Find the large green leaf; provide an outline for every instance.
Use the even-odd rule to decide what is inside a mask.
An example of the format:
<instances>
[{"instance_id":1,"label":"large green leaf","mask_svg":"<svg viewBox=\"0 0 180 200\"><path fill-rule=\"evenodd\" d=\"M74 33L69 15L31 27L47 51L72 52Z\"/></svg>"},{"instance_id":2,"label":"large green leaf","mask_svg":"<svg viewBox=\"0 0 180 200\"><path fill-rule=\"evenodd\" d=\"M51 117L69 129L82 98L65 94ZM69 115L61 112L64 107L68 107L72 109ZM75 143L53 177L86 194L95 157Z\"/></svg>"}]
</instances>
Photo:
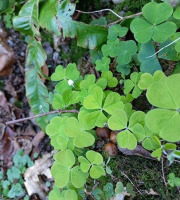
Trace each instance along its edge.
<instances>
[{"instance_id":1,"label":"large green leaf","mask_svg":"<svg viewBox=\"0 0 180 200\"><path fill-rule=\"evenodd\" d=\"M29 103L34 114L38 114L48 112L49 110L49 105L47 101L48 97L48 92L40 77L41 71L40 67L44 65L46 59L46 55L40 43L35 40L31 40L28 46L28 54L26 62L26 69L27 67L26 74L26 95L29 101ZM46 116L39 118L36 120L43 130L44 130L47 124L47 120L48 118L49 117Z\"/></svg>"},{"instance_id":2,"label":"large green leaf","mask_svg":"<svg viewBox=\"0 0 180 200\"><path fill-rule=\"evenodd\" d=\"M40 11L40 13L39 22L41 27L46 29L51 32L53 32L57 35L59 36L60 34L60 32L55 15L57 14L59 0L49 0L45 1Z\"/></svg>"},{"instance_id":3,"label":"large green leaf","mask_svg":"<svg viewBox=\"0 0 180 200\"><path fill-rule=\"evenodd\" d=\"M170 4L166 3L161 3L159 4L155 2L150 2L143 7L142 12L145 19L142 19L138 18L132 21L130 28L134 35L137 41L141 43L145 43L149 41L151 38L155 41L160 43L165 42L168 38L174 34L177 28L175 23L169 21L165 21L172 15L173 11L173 9Z\"/></svg>"},{"instance_id":4,"label":"large green leaf","mask_svg":"<svg viewBox=\"0 0 180 200\"><path fill-rule=\"evenodd\" d=\"M39 0L30 0L26 2L21 9L18 16L16 16L13 20L13 25L15 29L22 32L23 33L30 35L35 35L39 36L40 35L39 30L39 23L38 19L39 11Z\"/></svg>"},{"instance_id":5,"label":"large green leaf","mask_svg":"<svg viewBox=\"0 0 180 200\"><path fill-rule=\"evenodd\" d=\"M160 137L168 141L172 142L176 142L180 140L180 133L179 135L180 127L180 89L179 91L180 83L180 74L176 74L169 77L167 77L155 82L148 87L147 94L146 94L149 101L152 105L157 107L159 107L155 109L148 112L145 119L146 124L148 128L152 131L156 133L159 133Z\"/></svg>"},{"instance_id":6,"label":"large green leaf","mask_svg":"<svg viewBox=\"0 0 180 200\"><path fill-rule=\"evenodd\" d=\"M71 19L70 15L72 15L74 11L75 7L71 4L66 1L59 4L58 12L57 16L63 30L63 37L70 37L72 38L76 37L78 46L80 46L84 48L94 49L99 46L101 46L105 43L107 39L108 29L102 26L94 25L88 25L84 23L75 21ZM69 14L66 12L64 11L68 11L70 13Z\"/></svg>"}]
</instances>

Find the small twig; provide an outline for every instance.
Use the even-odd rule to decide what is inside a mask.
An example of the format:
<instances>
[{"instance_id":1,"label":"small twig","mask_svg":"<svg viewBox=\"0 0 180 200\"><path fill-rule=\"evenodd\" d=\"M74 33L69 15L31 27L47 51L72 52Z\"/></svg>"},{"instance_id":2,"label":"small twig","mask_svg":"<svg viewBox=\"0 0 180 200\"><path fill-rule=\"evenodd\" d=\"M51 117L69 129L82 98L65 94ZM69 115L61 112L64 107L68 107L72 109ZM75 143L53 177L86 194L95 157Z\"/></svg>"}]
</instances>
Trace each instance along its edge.
<instances>
[{"instance_id":1,"label":"small twig","mask_svg":"<svg viewBox=\"0 0 180 200\"><path fill-rule=\"evenodd\" d=\"M138 189L127 175L123 172L120 173L127 178L137 191L142 195L142 192Z\"/></svg>"},{"instance_id":2,"label":"small twig","mask_svg":"<svg viewBox=\"0 0 180 200\"><path fill-rule=\"evenodd\" d=\"M135 17L138 16L142 15L142 12L141 12L131 15L120 18L120 19L109 24L108 23L108 27L112 25L116 24L127 19L130 19Z\"/></svg>"},{"instance_id":3,"label":"small twig","mask_svg":"<svg viewBox=\"0 0 180 200\"><path fill-rule=\"evenodd\" d=\"M22 122L24 121L33 119L45 116L54 114L59 113L59 114L62 113L77 113L80 111L73 109L75 110L65 110L60 109L53 111L45 113L44 113L37 115L33 116L20 119L16 120L14 120L6 122L6 125L8 125L17 123Z\"/></svg>"},{"instance_id":4,"label":"small twig","mask_svg":"<svg viewBox=\"0 0 180 200\"><path fill-rule=\"evenodd\" d=\"M167 188L167 184L164 173L164 158L162 156L161 165L162 169L161 167L162 175L162 177L165 185Z\"/></svg>"},{"instance_id":5,"label":"small twig","mask_svg":"<svg viewBox=\"0 0 180 200\"><path fill-rule=\"evenodd\" d=\"M155 53L152 55L145 58L150 58L156 55L160 52L166 48L170 46L176 42L180 40L180 37L178 38L172 42L160 49Z\"/></svg>"},{"instance_id":6,"label":"small twig","mask_svg":"<svg viewBox=\"0 0 180 200\"><path fill-rule=\"evenodd\" d=\"M119 18L121 19L124 18L113 11L114 10L108 9L100 9L102 10L92 11L89 12L78 10L75 11L86 14L91 14L105 11L110 11L111 12Z\"/></svg>"}]
</instances>

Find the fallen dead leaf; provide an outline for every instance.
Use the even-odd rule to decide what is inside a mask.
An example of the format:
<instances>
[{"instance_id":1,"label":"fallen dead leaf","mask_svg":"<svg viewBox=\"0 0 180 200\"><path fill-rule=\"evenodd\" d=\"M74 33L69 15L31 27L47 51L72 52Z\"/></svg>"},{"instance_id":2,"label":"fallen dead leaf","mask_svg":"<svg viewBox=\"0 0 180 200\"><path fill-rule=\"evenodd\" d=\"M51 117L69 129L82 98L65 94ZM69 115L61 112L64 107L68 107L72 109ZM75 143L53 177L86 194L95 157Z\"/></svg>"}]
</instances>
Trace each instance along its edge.
<instances>
[{"instance_id":1,"label":"fallen dead leaf","mask_svg":"<svg viewBox=\"0 0 180 200\"><path fill-rule=\"evenodd\" d=\"M125 155L134 155L143 157L149 159L154 160L158 160L155 158L151 157L151 156L150 152L146 151L142 146L138 145L137 146L134 150L132 150L121 148L118 146L119 151Z\"/></svg>"},{"instance_id":2,"label":"fallen dead leaf","mask_svg":"<svg viewBox=\"0 0 180 200\"><path fill-rule=\"evenodd\" d=\"M43 190L43 182L40 177L40 175L45 175L48 179L52 179L52 176L50 170L50 166L52 165L53 161L52 159L53 153L50 153L43 155L43 157L35 161L35 165L27 169L24 175L25 182L24 183L25 186L29 196L30 196L33 194L39 194L39 195L42 200L46 199L46 195L44 191Z\"/></svg>"},{"instance_id":3,"label":"fallen dead leaf","mask_svg":"<svg viewBox=\"0 0 180 200\"><path fill-rule=\"evenodd\" d=\"M45 133L41 131L39 131L35 136L32 141L33 146L37 147L41 141L45 136Z\"/></svg>"},{"instance_id":4,"label":"fallen dead leaf","mask_svg":"<svg viewBox=\"0 0 180 200\"><path fill-rule=\"evenodd\" d=\"M0 133L3 135L0 140L0 160L4 161L3 162L3 167L7 168L11 163L9 162L12 158L15 152L13 139L16 135L16 134L10 127L6 127L4 131L4 133ZM2 128L1 132L3 130Z\"/></svg>"},{"instance_id":5,"label":"fallen dead leaf","mask_svg":"<svg viewBox=\"0 0 180 200\"><path fill-rule=\"evenodd\" d=\"M151 188L148 192L146 189L145 193L149 195L158 196L160 195Z\"/></svg>"},{"instance_id":6,"label":"fallen dead leaf","mask_svg":"<svg viewBox=\"0 0 180 200\"><path fill-rule=\"evenodd\" d=\"M46 76L50 75L49 74L49 67L48 69L46 62L41 69L43 74ZM46 78L42 76L42 79L41 77L43 84L45 82Z\"/></svg>"},{"instance_id":7,"label":"fallen dead leaf","mask_svg":"<svg viewBox=\"0 0 180 200\"><path fill-rule=\"evenodd\" d=\"M0 76L7 76L11 73L13 64L15 60L14 57L14 53L11 47L8 45L5 35L4 35L2 30L1 29L0 40Z\"/></svg>"}]
</instances>

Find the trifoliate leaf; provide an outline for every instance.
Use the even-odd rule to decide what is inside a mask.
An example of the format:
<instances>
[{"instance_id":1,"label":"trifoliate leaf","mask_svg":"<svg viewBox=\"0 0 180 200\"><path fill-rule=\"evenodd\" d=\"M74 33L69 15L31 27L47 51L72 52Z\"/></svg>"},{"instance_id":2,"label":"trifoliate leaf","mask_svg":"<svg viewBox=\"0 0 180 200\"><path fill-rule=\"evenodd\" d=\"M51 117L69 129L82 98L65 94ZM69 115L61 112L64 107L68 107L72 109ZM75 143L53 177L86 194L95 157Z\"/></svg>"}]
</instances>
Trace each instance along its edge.
<instances>
[{"instance_id":1,"label":"trifoliate leaf","mask_svg":"<svg viewBox=\"0 0 180 200\"><path fill-rule=\"evenodd\" d=\"M100 87L104 90L107 86L107 79L105 78L99 78L96 83L96 85Z\"/></svg>"},{"instance_id":2,"label":"trifoliate leaf","mask_svg":"<svg viewBox=\"0 0 180 200\"><path fill-rule=\"evenodd\" d=\"M128 28L126 27L122 27L121 25L117 24L115 25L114 25L109 28L108 37L109 40L114 40L118 37L123 37L127 34Z\"/></svg>"},{"instance_id":3,"label":"trifoliate leaf","mask_svg":"<svg viewBox=\"0 0 180 200\"><path fill-rule=\"evenodd\" d=\"M108 88L109 87L116 87L118 83L118 82L117 78L113 77L113 73L110 71L106 71L102 73L101 76L101 77L106 79L107 81Z\"/></svg>"},{"instance_id":4,"label":"trifoliate leaf","mask_svg":"<svg viewBox=\"0 0 180 200\"><path fill-rule=\"evenodd\" d=\"M109 70L110 58L106 57L103 57L102 60L97 60L96 63L96 70L99 71L103 72Z\"/></svg>"},{"instance_id":5,"label":"trifoliate leaf","mask_svg":"<svg viewBox=\"0 0 180 200\"><path fill-rule=\"evenodd\" d=\"M112 41L108 40L107 43L108 44L104 44L101 49L101 50L103 54L103 56L106 56L104 57L109 56L113 58L116 57L116 53L113 51L111 50L115 48L119 42L118 38Z\"/></svg>"},{"instance_id":6,"label":"trifoliate leaf","mask_svg":"<svg viewBox=\"0 0 180 200\"><path fill-rule=\"evenodd\" d=\"M145 43L149 41L151 38L155 41L160 43L165 42L168 38L174 34L177 28L175 23L167 21L170 16L172 15L173 11L173 9L171 5L167 3L161 3L159 4L155 2L150 2L143 7L142 12L145 19L141 19L137 18L138 19L133 20L130 26L131 31L133 32L137 41L141 43Z\"/></svg>"},{"instance_id":7,"label":"trifoliate leaf","mask_svg":"<svg viewBox=\"0 0 180 200\"><path fill-rule=\"evenodd\" d=\"M103 106L103 111L104 109L107 113L112 114L118 109L123 109L124 107L124 105L121 100L121 96L117 93L113 92L111 93L106 97L105 102Z\"/></svg>"},{"instance_id":8,"label":"trifoliate leaf","mask_svg":"<svg viewBox=\"0 0 180 200\"><path fill-rule=\"evenodd\" d=\"M146 136L144 128L141 124L137 123L131 128L130 129L133 133L137 140L139 142L143 141L146 137Z\"/></svg>"},{"instance_id":9,"label":"trifoliate leaf","mask_svg":"<svg viewBox=\"0 0 180 200\"><path fill-rule=\"evenodd\" d=\"M142 91L137 85L140 79L142 73L134 72L130 75L130 79L126 80L125 79L124 88L124 92L125 94L129 94L132 90L132 95L135 99L136 98L141 95Z\"/></svg>"},{"instance_id":10,"label":"trifoliate leaf","mask_svg":"<svg viewBox=\"0 0 180 200\"><path fill-rule=\"evenodd\" d=\"M115 47L113 49L115 55L118 56L117 59L117 63L121 65L125 65L131 62L132 56L136 53L137 49L137 47L135 41L131 40L127 41L123 41L121 42Z\"/></svg>"}]
</instances>

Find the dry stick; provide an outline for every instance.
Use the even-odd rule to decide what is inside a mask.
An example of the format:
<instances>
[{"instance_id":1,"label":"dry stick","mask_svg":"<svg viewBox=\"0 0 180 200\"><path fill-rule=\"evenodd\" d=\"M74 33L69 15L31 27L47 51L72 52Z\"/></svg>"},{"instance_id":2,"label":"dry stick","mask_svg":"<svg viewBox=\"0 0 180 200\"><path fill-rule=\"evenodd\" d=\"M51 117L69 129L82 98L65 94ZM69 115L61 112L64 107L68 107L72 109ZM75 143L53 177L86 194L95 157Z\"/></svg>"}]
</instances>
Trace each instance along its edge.
<instances>
[{"instance_id":1,"label":"dry stick","mask_svg":"<svg viewBox=\"0 0 180 200\"><path fill-rule=\"evenodd\" d=\"M180 37L178 38L172 42L162 48L152 55L145 58L150 58L154 56L160 52L164 49L170 46L180 40Z\"/></svg>"},{"instance_id":2,"label":"dry stick","mask_svg":"<svg viewBox=\"0 0 180 200\"><path fill-rule=\"evenodd\" d=\"M161 167L163 167L161 169L162 173L162 177L165 185L167 188L167 183L165 179L164 170L164 158L162 157Z\"/></svg>"},{"instance_id":3,"label":"dry stick","mask_svg":"<svg viewBox=\"0 0 180 200\"><path fill-rule=\"evenodd\" d=\"M44 113L37 115L33 116L20 119L16 120L14 120L6 122L6 125L8 125L17 123L22 122L24 121L33 119L45 116L54 114L59 113L59 114L62 113L77 113L80 111L73 109L75 110L65 110L60 109L53 111L45 113Z\"/></svg>"},{"instance_id":4,"label":"dry stick","mask_svg":"<svg viewBox=\"0 0 180 200\"><path fill-rule=\"evenodd\" d=\"M78 12L86 14L91 14L105 11L110 11L111 12L119 18L121 19L124 18L113 11L114 10L108 9L103 9L101 10L94 11L86 12L87 11L75 10Z\"/></svg>"},{"instance_id":5,"label":"dry stick","mask_svg":"<svg viewBox=\"0 0 180 200\"><path fill-rule=\"evenodd\" d=\"M120 173L127 178L137 191L142 195L142 192L138 189L127 175L123 172Z\"/></svg>"},{"instance_id":6,"label":"dry stick","mask_svg":"<svg viewBox=\"0 0 180 200\"><path fill-rule=\"evenodd\" d=\"M116 21L109 24L108 23L108 27L112 25L116 24L127 19L130 19L135 17L138 16L142 15L142 12L141 12L131 15L123 17L120 19Z\"/></svg>"}]
</instances>

